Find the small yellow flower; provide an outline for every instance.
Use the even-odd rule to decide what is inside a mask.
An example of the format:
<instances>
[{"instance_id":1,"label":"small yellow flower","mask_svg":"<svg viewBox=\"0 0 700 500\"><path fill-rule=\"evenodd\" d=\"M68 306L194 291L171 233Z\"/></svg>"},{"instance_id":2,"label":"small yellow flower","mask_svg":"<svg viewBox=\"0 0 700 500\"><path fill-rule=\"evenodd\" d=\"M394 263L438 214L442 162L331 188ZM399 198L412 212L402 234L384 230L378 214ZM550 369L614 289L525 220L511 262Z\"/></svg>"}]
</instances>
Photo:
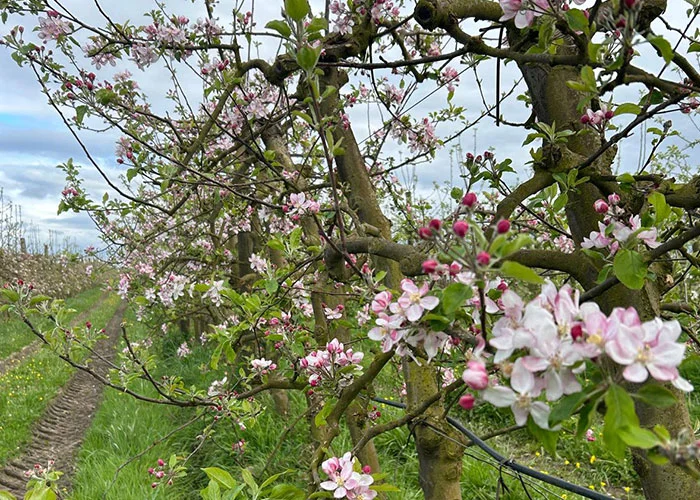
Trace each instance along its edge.
<instances>
[{"instance_id":1,"label":"small yellow flower","mask_svg":"<svg viewBox=\"0 0 700 500\"><path fill-rule=\"evenodd\" d=\"M630 487L626 486L622 489L627 493L630 493L631 489L630 491Z\"/></svg>"},{"instance_id":2,"label":"small yellow flower","mask_svg":"<svg viewBox=\"0 0 700 500\"><path fill-rule=\"evenodd\" d=\"M535 452L535 456L538 457L542 456L541 455L540 452Z\"/></svg>"},{"instance_id":3,"label":"small yellow flower","mask_svg":"<svg viewBox=\"0 0 700 500\"><path fill-rule=\"evenodd\" d=\"M580 464L578 461L575 465L576 468L580 468Z\"/></svg>"},{"instance_id":4,"label":"small yellow flower","mask_svg":"<svg viewBox=\"0 0 700 500\"><path fill-rule=\"evenodd\" d=\"M594 464L596 460L596 456L594 455L593 454L590 458L590 464Z\"/></svg>"},{"instance_id":5,"label":"small yellow flower","mask_svg":"<svg viewBox=\"0 0 700 500\"><path fill-rule=\"evenodd\" d=\"M571 463L567 460L565 460L564 463L565 465L569 465Z\"/></svg>"},{"instance_id":6,"label":"small yellow flower","mask_svg":"<svg viewBox=\"0 0 700 500\"><path fill-rule=\"evenodd\" d=\"M603 489L606 485L606 483L602 481L601 480L600 485Z\"/></svg>"},{"instance_id":7,"label":"small yellow flower","mask_svg":"<svg viewBox=\"0 0 700 500\"><path fill-rule=\"evenodd\" d=\"M589 489L594 490L595 490L595 486L593 485L589 485Z\"/></svg>"},{"instance_id":8,"label":"small yellow flower","mask_svg":"<svg viewBox=\"0 0 700 500\"><path fill-rule=\"evenodd\" d=\"M567 493L566 495L565 493L561 495L561 498L564 500L566 500L568 498Z\"/></svg>"}]
</instances>

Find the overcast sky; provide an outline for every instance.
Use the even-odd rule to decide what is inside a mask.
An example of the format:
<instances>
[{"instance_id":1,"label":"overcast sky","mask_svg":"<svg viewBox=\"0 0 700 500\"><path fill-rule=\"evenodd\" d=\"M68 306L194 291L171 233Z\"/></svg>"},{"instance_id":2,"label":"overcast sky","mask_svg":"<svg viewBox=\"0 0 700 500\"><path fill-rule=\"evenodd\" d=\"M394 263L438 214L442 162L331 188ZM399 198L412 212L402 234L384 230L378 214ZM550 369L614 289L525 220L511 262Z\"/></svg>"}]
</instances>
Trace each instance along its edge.
<instances>
[{"instance_id":1,"label":"overcast sky","mask_svg":"<svg viewBox=\"0 0 700 500\"><path fill-rule=\"evenodd\" d=\"M0 48L0 184L6 195L22 206L25 220L30 220L44 232L52 229L72 238L82 247L99 242L90 219L84 214L63 214L57 218L56 211L65 183L63 173L55 167L71 157L84 166L85 187L96 197L101 198L106 186L97 172L90 167L80 148L41 93L31 71L16 65L5 48ZM511 157L522 178L528 175L524 165L528 158L521 146L526 131L502 126L497 128L490 122L483 121L476 129L477 152L494 147L499 158ZM103 133L84 136L91 152L111 176L117 176L120 170L115 161L114 150L115 134ZM450 178L449 148L443 148L433 162L417 166L421 192L427 192L434 181L442 182ZM482 109L481 98L472 71L467 71L461 77L453 102L466 107L470 119L477 119ZM153 2L141 0L102 1L109 15L119 23L131 18L133 25L142 23L141 13L156 6ZM166 106L162 82L167 73L152 68L145 72L130 68L142 89L151 96L156 109ZM350 114L356 134L360 140L380 123L373 111L367 119L367 109L355 107ZM168 0L166 4L171 13L186 15L193 21L203 16L203 1ZM412 115L419 119L445 104L446 92L440 91L430 96L411 110ZM621 153L623 170L636 169L641 137L639 132L635 138L626 142ZM92 0L66 0L63 4L91 22L101 22ZM479 74L488 102L495 102L495 65L490 62L479 67ZM269 19L278 17L282 1L256 3L256 22L260 30ZM520 91L514 94L501 110L507 120L516 122L525 120L529 113L515 98ZM669 0L670 10L665 17L675 26L683 28L687 22L685 3L680 0ZM674 115L675 125L692 139L699 133L691 117ZM500 90L505 91L519 76L514 64L503 68ZM436 83L431 81L424 84L415 97L416 102L436 89ZM16 18L5 26L0 25L0 33L5 34L13 24L23 24L30 30L32 20ZM470 132L461 139L463 151L473 150L474 134ZM195 94L200 86L192 76L181 73L185 87L190 86ZM636 100L640 89L629 89L618 98ZM114 69L108 68L96 72L99 79L111 79ZM276 45L261 48L262 55L275 53ZM439 135L448 135L450 124L438 127ZM667 69L663 76L670 79L678 78ZM648 47L639 46L641 53L649 53ZM228 17L223 10L219 13L223 21ZM657 58L645 57L647 61Z\"/></svg>"}]
</instances>

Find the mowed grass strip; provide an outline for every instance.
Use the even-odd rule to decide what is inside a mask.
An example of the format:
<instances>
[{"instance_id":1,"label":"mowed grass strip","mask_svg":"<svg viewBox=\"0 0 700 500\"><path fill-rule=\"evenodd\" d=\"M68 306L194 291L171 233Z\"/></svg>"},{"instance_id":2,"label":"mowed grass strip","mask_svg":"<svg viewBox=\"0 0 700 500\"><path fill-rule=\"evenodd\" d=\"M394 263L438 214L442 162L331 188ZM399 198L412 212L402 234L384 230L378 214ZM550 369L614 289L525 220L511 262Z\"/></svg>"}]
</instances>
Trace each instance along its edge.
<instances>
[{"instance_id":1,"label":"mowed grass strip","mask_svg":"<svg viewBox=\"0 0 700 500\"><path fill-rule=\"evenodd\" d=\"M4 465L9 460L18 455L31 438L32 427L41 416L51 400L72 375L73 369L47 348L42 349L15 368L0 377L0 465ZM103 302L102 306L90 312L86 319L98 327L107 323L114 313L120 300L118 296L112 295Z\"/></svg>"},{"instance_id":2,"label":"mowed grass strip","mask_svg":"<svg viewBox=\"0 0 700 500\"><path fill-rule=\"evenodd\" d=\"M143 498L168 500L182 498L173 488L159 487L154 489L150 486L154 478L147 473L148 467L155 467L159 457L165 460L173 453L180 455L191 443L188 438L194 438L194 429L189 429L175 435L146 451L152 445L195 416L192 410L144 402L108 387L104 391L102 403L85 438L77 460L77 471L73 479L73 489L68 499L73 500L90 500L102 498L103 494L108 490L107 499L122 499ZM133 312L129 310L124 318L134 326L128 327L130 341L134 341L145 337L147 332L142 324L134 322ZM140 381L132 387L137 392L153 397L158 395L148 383ZM144 454L123 467L115 478L115 474L119 467L140 453ZM184 371L196 371L195 364L183 363ZM122 340L117 349L122 349L124 345Z\"/></svg>"},{"instance_id":3,"label":"mowed grass strip","mask_svg":"<svg viewBox=\"0 0 700 500\"><path fill-rule=\"evenodd\" d=\"M19 350L38 339L32 334L28 327L16 316L11 313L7 313L6 315L0 316L0 356L0 360L5 359L13 353ZM86 310L98 301L103 293L99 288L89 290L85 291L73 297L66 300L66 304L70 307L77 310L76 315ZM1 320L3 318L8 318L4 321Z\"/></svg>"}]
</instances>

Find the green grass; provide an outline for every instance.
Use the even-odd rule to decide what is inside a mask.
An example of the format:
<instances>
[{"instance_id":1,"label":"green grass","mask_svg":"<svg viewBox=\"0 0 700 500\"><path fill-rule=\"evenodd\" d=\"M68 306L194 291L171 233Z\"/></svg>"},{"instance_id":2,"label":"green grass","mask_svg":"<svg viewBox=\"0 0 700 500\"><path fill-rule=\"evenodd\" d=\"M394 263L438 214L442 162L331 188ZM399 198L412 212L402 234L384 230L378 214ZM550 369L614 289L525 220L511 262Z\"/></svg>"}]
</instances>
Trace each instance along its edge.
<instances>
[{"instance_id":1,"label":"green grass","mask_svg":"<svg viewBox=\"0 0 700 500\"><path fill-rule=\"evenodd\" d=\"M155 467L158 458L167 459L173 453L185 450L195 436L196 430L189 430L149 449L154 442L158 441L192 417L194 413L190 410L144 402L110 388L106 388L102 403L87 434L77 458L77 471L73 481L73 490L69 498L73 500L91 500L100 498L108 490L107 498L116 500L143 499L176 499L171 488L151 488L153 477L147 473L148 467ZM178 360L175 367L183 376L200 377L197 363L192 359ZM134 325L129 327L130 339L135 340L145 337L147 333L143 325L135 322L133 313L129 309L125 318ZM141 394L156 397L155 391L145 381L133 385L133 390ZM118 468L140 453L144 454L124 466L114 479Z\"/></svg>"},{"instance_id":2,"label":"green grass","mask_svg":"<svg viewBox=\"0 0 700 500\"><path fill-rule=\"evenodd\" d=\"M18 455L30 439L32 426L40 417L51 400L71 376L73 369L64 362L56 358L55 354L44 348L18 366L0 377L0 465ZM113 314L120 299L114 294L104 302L103 306L91 312L89 319L96 325L105 325ZM85 305L90 302L87 298L82 299Z\"/></svg>"},{"instance_id":3,"label":"green grass","mask_svg":"<svg viewBox=\"0 0 700 500\"><path fill-rule=\"evenodd\" d=\"M0 322L0 360L19 350L33 342L36 338L25 324L18 318L10 314L7 320ZM78 312L86 310L96 302L102 294L102 291L96 288L86 291L66 300L66 304L70 307L76 309Z\"/></svg>"}]
</instances>

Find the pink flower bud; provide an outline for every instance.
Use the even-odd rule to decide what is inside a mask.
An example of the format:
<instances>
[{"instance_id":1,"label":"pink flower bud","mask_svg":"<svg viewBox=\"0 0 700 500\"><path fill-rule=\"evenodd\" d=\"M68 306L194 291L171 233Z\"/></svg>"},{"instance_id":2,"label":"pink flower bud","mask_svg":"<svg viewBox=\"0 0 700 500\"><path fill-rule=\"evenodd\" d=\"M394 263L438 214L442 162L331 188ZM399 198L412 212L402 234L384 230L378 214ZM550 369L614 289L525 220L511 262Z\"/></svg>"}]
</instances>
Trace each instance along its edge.
<instances>
[{"instance_id":1,"label":"pink flower bud","mask_svg":"<svg viewBox=\"0 0 700 500\"><path fill-rule=\"evenodd\" d=\"M442 222L438 219L433 219L429 221L428 227L435 232L439 232L441 228L442 224Z\"/></svg>"},{"instance_id":2,"label":"pink flower bud","mask_svg":"<svg viewBox=\"0 0 700 500\"><path fill-rule=\"evenodd\" d=\"M636 0L624 0L624 3L627 8L633 8L636 2Z\"/></svg>"},{"instance_id":3,"label":"pink flower bud","mask_svg":"<svg viewBox=\"0 0 700 500\"><path fill-rule=\"evenodd\" d=\"M613 193L608 196L608 203L611 205L617 205L620 201L620 197L617 193Z\"/></svg>"},{"instance_id":4,"label":"pink flower bud","mask_svg":"<svg viewBox=\"0 0 700 500\"><path fill-rule=\"evenodd\" d=\"M474 155L472 153L468 152L466 155L466 158L468 162L472 162L474 159Z\"/></svg>"},{"instance_id":5,"label":"pink flower bud","mask_svg":"<svg viewBox=\"0 0 700 500\"><path fill-rule=\"evenodd\" d=\"M474 407L475 401L475 399L473 395L469 394L466 394L461 397L460 398L458 403L462 408L466 410L470 410Z\"/></svg>"},{"instance_id":6,"label":"pink flower bud","mask_svg":"<svg viewBox=\"0 0 700 500\"><path fill-rule=\"evenodd\" d=\"M609 120L613 118L614 116L614 112L611 110L607 110L604 115L606 120Z\"/></svg>"},{"instance_id":7,"label":"pink flower bud","mask_svg":"<svg viewBox=\"0 0 700 500\"><path fill-rule=\"evenodd\" d=\"M511 226L511 225L510 221L506 219L503 219L498 222L496 227L497 231L497 233L501 234L505 234L506 233L510 230Z\"/></svg>"},{"instance_id":8,"label":"pink flower bud","mask_svg":"<svg viewBox=\"0 0 700 500\"><path fill-rule=\"evenodd\" d=\"M460 238L464 238L469 230L469 226L467 222L465 221L456 221L453 225L453 230L456 235Z\"/></svg>"},{"instance_id":9,"label":"pink flower bud","mask_svg":"<svg viewBox=\"0 0 700 500\"><path fill-rule=\"evenodd\" d=\"M490 257L489 253L485 251L482 251L477 254L476 259L478 264L482 266L487 266L490 262Z\"/></svg>"},{"instance_id":10,"label":"pink flower bud","mask_svg":"<svg viewBox=\"0 0 700 500\"><path fill-rule=\"evenodd\" d=\"M369 465L365 465L364 467L363 465L362 472L365 474L371 474L371 467Z\"/></svg>"},{"instance_id":11,"label":"pink flower bud","mask_svg":"<svg viewBox=\"0 0 700 500\"><path fill-rule=\"evenodd\" d=\"M427 260L422 263L422 269L425 274L430 274L435 273L439 265L438 261L432 260Z\"/></svg>"},{"instance_id":12,"label":"pink flower bud","mask_svg":"<svg viewBox=\"0 0 700 500\"><path fill-rule=\"evenodd\" d=\"M472 192L467 192L469 193L465 194L462 200L462 205L472 208L476 203L477 202L477 198L476 194Z\"/></svg>"},{"instance_id":13,"label":"pink flower bud","mask_svg":"<svg viewBox=\"0 0 700 500\"><path fill-rule=\"evenodd\" d=\"M594 209L597 213L602 214L603 214L607 213L609 209L609 205L602 199L599 199L594 202Z\"/></svg>"},{"instance_id":14,"label":"pink flower bud","mask_svg":"<svg viewBox=\"0 0 700 500\"><path fill-rule=\"evenodd\" d=\"M590 121L590 117L586 114L585 114L581 116L580 121L583 124L588 124Z\"/></svg>"},{"instance_id":15,"label":"pink flower bud","mask_svg":"<svg viewBox=\"0 0 700 500\"><path fill-rule=\"evenodd\" d=\"M422 239L426 240L428 239L432 239L433 235L433 233L431 229L427 227L422 227L418 229L418 236Z\"/></svg>"},{"instance_id":16,"label":"pink flower bud","mask_svg":"<svg viewBox=\"0 0 700 500\"><path fill-rule=\"evenodd\" d=\"M158 466L163 467L165 464L164 460L163 460L159 458L157 461Z\"/></svg>"}]
</instances>

